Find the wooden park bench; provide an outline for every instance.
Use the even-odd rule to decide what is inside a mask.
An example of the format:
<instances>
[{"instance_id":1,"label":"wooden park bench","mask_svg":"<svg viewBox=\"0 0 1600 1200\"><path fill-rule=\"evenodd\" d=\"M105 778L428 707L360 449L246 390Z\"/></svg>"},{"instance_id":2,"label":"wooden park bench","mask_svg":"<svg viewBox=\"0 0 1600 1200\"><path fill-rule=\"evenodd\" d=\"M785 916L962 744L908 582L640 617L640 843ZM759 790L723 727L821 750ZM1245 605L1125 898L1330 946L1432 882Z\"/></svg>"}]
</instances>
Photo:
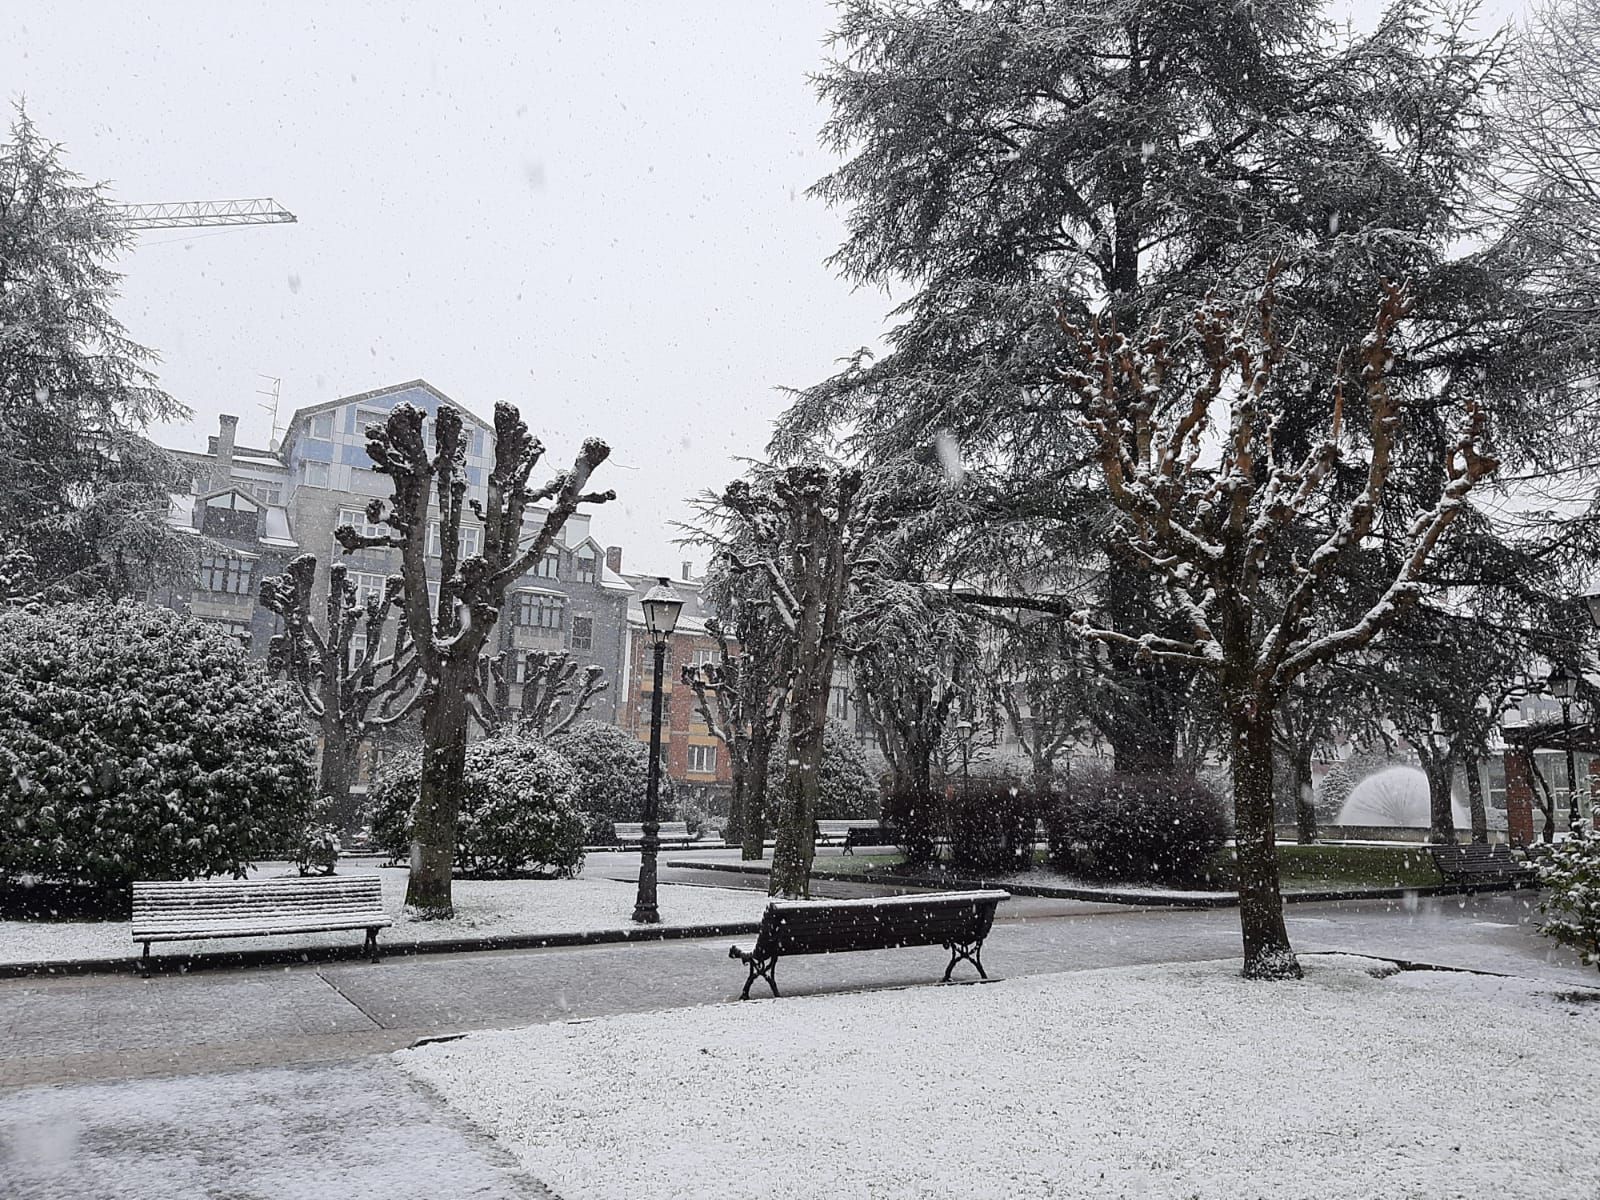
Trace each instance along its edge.
<instances>
[{"instance_id":1,"label":"wooden park bench","mask_svg":"<svg viewBox=\"0 0 1600 1200\"><path fill-rule=\"evenodd\" d=\"M658 833L658 844L691 844L698 840L690 834L686 822L664 822L659 824ZM614 835L620 847L639 846L643 840L643 823L613 823Z\"/></svg>"},{"instance_id":2,"label":"wooden park bench","mask_svg":"<svg viewBox=\"0 0 1600 1200\"><path fill-rule=\"evenodd\" d=\"M1508 845L1502 844L1447 844L1429 847L1438 870L1446 883L1469 887L1530 886L1536 882L1537 873L1532 867L1514 858Z\"/></svg>"},{"instance_id":3,"label":"wooden park bench","mask_svg":"<svg viewBox=\"0 0 1600 1200\"><path fill-rule=\"evenodd\" d=\"M881 823L871 822L857 825L847 830L844 836L842 854L853 854L856 847L896 845L894 832Z\"/></svg>"},{"instance_id":4,"label":"wooden park bench","mask_svg":"<svg viewBox=\"0 0 1600 1200\"><path fill-rule=\"evenodd\" d=\"M820 820L815 822L816 832L816 843L824 845L842 844L847 840L850 830L859 828L876 830L880 829L880 822L873 820L853 820Z\"/></svg>"},{"instance_id":5,"label":"wooden park bench","mask_svg":"<svg viewBox=\"0 0 1600 1200\"><path fill-rule=\"evenodd\" d=\"M983 979L988 978L981 962L981 946L991 928L998 902L1009 898L1007 891L988 890L829 901L773 901L765 910L754 947L748 952L732 946L729 957L743 961L750 969L740 999L749 999L750 988L758 977L767 981L774 997L778 995L774 974L779 957L937 945L952 952L942 980L947 983L958 961L969 961Z\"/></svg>"},{"instance_id":6,"label":"wooden park bench","mask_svg":"<svg viewBox=\"0 0 1600 1200\"><path fill-rule=\"evenodd\" d=\"M261 937L303 933L366 929L365 949L378 962L377 931L393 923L383 906L380 880L374 875L331 877L133 883L132 939L143 944L140 968L147 973L151 943L220 938Z\"/></svg>"}]
</instances>

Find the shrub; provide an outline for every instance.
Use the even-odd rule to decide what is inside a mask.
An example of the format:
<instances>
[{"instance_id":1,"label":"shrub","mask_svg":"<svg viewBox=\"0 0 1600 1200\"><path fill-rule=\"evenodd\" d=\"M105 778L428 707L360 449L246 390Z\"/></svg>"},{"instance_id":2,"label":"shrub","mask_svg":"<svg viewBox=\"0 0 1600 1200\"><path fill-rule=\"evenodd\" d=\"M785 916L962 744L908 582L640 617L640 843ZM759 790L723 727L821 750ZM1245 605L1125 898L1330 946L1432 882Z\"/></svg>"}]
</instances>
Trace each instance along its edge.
<instances>
[{"instance_id":1,"label":"shrub","mask_svg":"<svg viewBox=\"0 0 1600 1200\"><path fill-rule=\"evenodd\" d=\"M859 741L846 725L830 719L825 726L823 754L819 769L819 795L814 820L877 819L882 807L878 787L867 764L865 754ZM787 739L781 739L769 757L768 785L775 795L782 789L787 773Z\"/></svg>"},{"instance_id":2,"label":"shrub","mask_svg":"<svg viewBox=\"0 0 1600 1200\"><path fill-rule=\"evenodd\" d=\"M242 876L251 862L294 846L307 821L307 801L313 790L312 743L285 688L272 682L233 637L191 617L141 604L95 602L55 606L38 612L0 609L0 881L24 876L125 892L133 879L176 879L223 874Z\"/></svg>"},{"instance_id":3,"label":"shrub","mask_svg":"<svg viewBox=\"0 0 1600 1200\"><path fill-rule=\"evenodd\" d=\"M1224 844L1229 830L1223 802L1207 786L1189 777L1121 774L1095 770L1075 776L1046 808L1045 817L1052 866L1090 880L1172 883L1193 881L1203 872L1207 859Z\"/></svg>"},{"instance_id":4,"label":"shrub","mask_svg":"<svg viewBox=\"0 0 1600 1200\"><path fill-rule=\"evenodd\" d=\"M337 832L330 824L314 823L306 828L296 852L296 865L300 875L305 876L313 874L333 875L342 850L341 842Z\"/></svg>"},{"instance_id":5,"label":"shrub","mask_svg":"<svg viewBox=\"0 0 1600 1200\"><path fill-rule=\"evenodd\" d=\"M461 874L500 879L528 871L574 876L583 862L584 819L573 803L574 772L563 756L536 737L523 735L512 729L470 744L467 749L462 804L457 831L456 866ZM373 786L378 794L373 836L390 854L408 854L411 816L420 793L421 752L409 750L383 766Z\"/></svg>"},{"instance_id":6,"label":"shrub","mask_svg":"<svg viewBox=\"0 0 1600 1200\"><path fill-rule=\"evenodd\" d=\"M949 819L952 861L957 870L987 874L1005 873L1028 870L1032 865L1034 831L1040 804L1038 797L1015 782L997 779L973 779L965 792L958 791L951 803Z\"/></svg>"},{"instance_id":7,"label":"shrub","mask_svg":"<svg viewBox=\"0 0 1600 1200\"><path fill-rule=\"evenodd\" d=\"M613 823L641 820L647 783L649 747L617 727L585 720L550 738L549 745L564 756L574 775L572 793L574 806L583 814L586 827L585 837L592 844L614 843ZM666 786L661 795L663 815L668 811Z\"/></svg>"},{"instance_id":8,"label":"shrub","mask_svg":"<svg viewBox=\"0 0 1600 1200\"><path fill-rule=\"evenodd\" d=\"M1554 845L1537 863L1542 894L1539 907L1546 919L1540 926L1540 932L1577 951L1585 963L1600 966L1600 833L1580 824L1565 841Z\"/></svg>"}]
</instances>

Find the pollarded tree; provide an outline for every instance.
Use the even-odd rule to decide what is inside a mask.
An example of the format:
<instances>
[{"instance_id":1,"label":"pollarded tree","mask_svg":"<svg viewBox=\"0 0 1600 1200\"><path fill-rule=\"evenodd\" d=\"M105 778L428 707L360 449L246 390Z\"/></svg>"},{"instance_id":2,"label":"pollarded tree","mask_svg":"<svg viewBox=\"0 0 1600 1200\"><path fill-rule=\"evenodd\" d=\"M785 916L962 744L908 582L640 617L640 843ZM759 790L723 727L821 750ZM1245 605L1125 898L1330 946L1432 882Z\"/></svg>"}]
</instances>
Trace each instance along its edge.
<instances>
[{"instance_id":1,"label":"pollarded tree","mask_svg":"<svg viewBox=\"0 0 1600 1200\"><path fill-rule=\"evenodd\" d=\"M788 708L787 771L781 798L770 882L772 895L796 898L808 896L827 711L835 660L840 648L852 574L862 562L874 530L873 504L863 493L861 472L810 463L762 473L754 484L736 480L724 492L721 501L739 532L734 541L748 544L750 557L728 552L734 570L763 574L771 586L769 605L794 641Z\"/></svg>"},{"instance_id":2,"label":"pollarded tree","mask_svg":"<svg viewBox=\"0 0 1600 1200\"><path fill-rule=\"evenodd\" d=\"M370 594L362 601L342 562L330 565L324 627L318 630L311 613L317 561L314 555L300 555L289 563L285 575L261 580L259 603L280 618L284 629L268 642L267 669L289 680L322 737L319 795L328 801L333 821L340 832L352 832L360 818L351 796L361 745L380 728L396 724L412 714L424 698L415 655L408 646L403 624L389 653L381 649L391 610L398 608L403 585L399 577L389 577L381 594ZM354 638L360 631L365 643L357 652Z\"/></svg>"},{"instance_id":3,"label":"pollarded tree","mask_svg":"<svg viewBox=\"0 0 1600 1200\"><path fill-rule=\"evenodd\" d=\"M110 264L133 240L100 185L89 185L63 164L61 147L43 140L25 113L19 111L7 141L0 142L0 445L5 448L6 468L0 475L0 560L12 560L0 583L0 595L109 593L122 596L148 587L153 579L193 566L188 540L166 526L171 460L141 433L151 421L182 419L188 412L156 385L154 353L133 341L112 313L119 277Z\"/></svg>"},{"instance_id":4,"label":"pollarded tree","mask_svg":"<svg viewBox=\"0 0 1600 1200\"><path fill-rule=\"evenodd\" d=\"M614 500L614 492L585 493L590 474L610 455L605 442L586 440L572 467L539 486L530 486L530 476L545 452L512 404L496 403L494 463L485 480L483 499L468 497L463 419L458 410L441 404L434 422L435 453L430 456L423 431L426 414L413 404L398 404L383 423L368 427L367 451L377 472L391 476L393 499L370 503L368 519L388 531L368 536L345 524L335 534L346 551L372 546L400 549L403 581L402 613L428 691L421 705L424 745L419 799L412 826L412 862L405 903L427 916L452 917L451 880L461 802L471 696L477 686L479 662L512 583L537 565L579 505ZM468 507L484 525L482 553L461 557L461 520ZM430 606L428 563L430 516L438 515L439 573L436 605ZM522 526L531 504L549 506L531 537Z\"/></svg>"},{"instance_id":5,"label":"pollarded tree","mask_svg":"<svg viewBox=\"0 0 1600 1200\"><path fill-rule=\"evenodd\" d=\"M1193 336L1174 343L1157 331L1135 344L1112 328L1062 326L1076 349L1076 362L1063 371L1063 385L1075 395L1098 446L1098 463L1109 498L1123 516L1122 535L1164 589L1189 630L1183 638L1097 627L1084 612L1077 620L1085 637L1129 647L1141 655L1183 662L1215 676L1231 728L1231 753L1245 975L1256 979L1300 976L1284 924L1274 837L1272 720L1285 691L1300 676L1369 644L1423 589L1420 577L1439 539L1462 512L1472 487L1498 465L1484 450L1485 416L1469 403L1467 424L1447 455L1438 499L1416 515L1396 545L1378 550L1368 544L1390 475L1401 423L1400 404L1387 385L1395 354L1390 344L1408 303L1404 287L1390 287L1359 353L1360 378L1370 421L1362 486L1352 504L1335 499L1331 475L1356 453L1342 428L1343 390L1334 396L1329 434L1302 457L1288 457L1273 441L1284 394L1273 386L1284 357L1270 277L1258 300L1254 322L1211 300L1198 311ZM1387 583L1373 604L1348 624L1337 619L1325 597L1336 569L1356 558ZM1300 553L1307 529L1318 530L1314 549Z\"/></svg>"},{"instance_id":6,"label":"pollarded tree","mask_svg":"<svg viewBox=\"0 0 1600 1200\"><path fill-rule=\"evenodd\" d=\"M471 700L471 718L488 735L509 721L538 736L550 736L564 731L592 707L594 698L608 689L603 668L592 664L585 668L582 680L577 679L578 663L567 651L526 650L522 652L523 689L514 709L511 703L511 680L504 669L509 651L480 658L476 687Z\"/></svg>"}]
</instances>

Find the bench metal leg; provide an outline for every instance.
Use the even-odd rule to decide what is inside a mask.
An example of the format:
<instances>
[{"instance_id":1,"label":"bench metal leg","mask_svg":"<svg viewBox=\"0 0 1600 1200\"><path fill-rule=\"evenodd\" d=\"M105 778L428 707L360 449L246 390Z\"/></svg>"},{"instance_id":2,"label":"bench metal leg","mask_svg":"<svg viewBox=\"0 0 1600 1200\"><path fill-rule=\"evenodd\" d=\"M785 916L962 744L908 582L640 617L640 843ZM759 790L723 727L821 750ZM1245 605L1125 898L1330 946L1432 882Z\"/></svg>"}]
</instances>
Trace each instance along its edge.
<instances>
[{"instance_id":1,"label":"bench metal leg","mask_svg":"<svg viewBox=\"0 0 1600 1200\"><path fill-rule=\"evenodd\" d=\"M367 930L366 943L364 947L364 951L370 952L370 962L376 965L379 961L379 952L377 939L378 927L369 927Z\"/></svg>"},{"instance_id":2,"label":"bench metal leg","mask_svg":"<svg viewBox=\"0 0 1600 1200\"><path fill-rule=\"evenodd\" d=\"M941 982L949 982L955 966L961 961L967 961L975 967L983 980L988 978L981 962L981 952L982 940L972 943L945 943L944 948L951 950L951 958Z\"/></svg>"},{"instance_id":3,"label":"bench metal leg","mask_svg":"<svg viewBox=\"0 0 1600 1200\"><path fill-rule=\"evenodd\" d=\"M143 944L143 951L139 963L139 972L141 976L146 979L150 979L150 942L146 940Z\"/></svg>"},{"instance_id":4,"label":"bench metal leg","mask_svg":"<svg viewBox=\"0 0 1600 1200\"><path fill-rule=\"evenodd\" d=\"M777 958L765 960L752 957L748 960L749 966L749 973L740 998L742 1000L748 1000L751 987L758 978L766 979L773 997L777 997L779 993L776 985L775 976Z\"/></svg>"}]
</instances>

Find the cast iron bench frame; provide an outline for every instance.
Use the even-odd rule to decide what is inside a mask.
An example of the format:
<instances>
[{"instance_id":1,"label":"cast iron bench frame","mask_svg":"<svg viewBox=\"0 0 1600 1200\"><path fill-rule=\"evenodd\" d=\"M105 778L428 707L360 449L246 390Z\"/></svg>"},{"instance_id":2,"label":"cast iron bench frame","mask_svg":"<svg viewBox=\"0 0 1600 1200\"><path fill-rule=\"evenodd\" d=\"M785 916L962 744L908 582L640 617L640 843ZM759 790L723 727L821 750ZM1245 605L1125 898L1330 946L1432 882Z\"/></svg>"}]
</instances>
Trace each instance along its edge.
<instances>
[{"instance_id":1,"label":"cast iron bench frame","mask_svg":"<svg viewBox=\"0 0 1600 1200\"><path fill-rule=\"evenodd\" d=\"M366 929L364 949L374 963L379 961L377 931L394 923L383 907L380 879L374 875L346 876L239 880L137 881L133 884L132 939L143 944L139 971L148 974L151 943Z\"/></svg>"},{"instance_id":2,"label":"cast iron bench frame","mask_svg":"<svg viewBox=\"0 0 1600 1200\"><path fill-rule=\"evenodd\" d=\"M1490 885L1531 886L1536 882L1537 872L1532 866L1515 860L1508 844L1438 844L1429 848L1436 867L1446 883L1467 886L1486 884Z\"/></svg>"},{"instance_id":3,"label":"cast iron bench frame","mask_svg":"<svg viewBox=\"0 0 1600 1200\"><path fill-rule=\"evenodd\" d=\"M756 979L765 979L774 997L779 995L774 976L778 959L785 956L886 949L938 944L952 953L941 982L948 982L956 965L963 960L974 966L983 980L988 977L981 961L981 946L991 929L997 904L1010 896L1003 890L983 890L829 901L772 901L765 910L754 947L747 952L734 945L728 957L744 962L750 968L740 999L746 1000Z\"/></svg>"}]
</instances>

